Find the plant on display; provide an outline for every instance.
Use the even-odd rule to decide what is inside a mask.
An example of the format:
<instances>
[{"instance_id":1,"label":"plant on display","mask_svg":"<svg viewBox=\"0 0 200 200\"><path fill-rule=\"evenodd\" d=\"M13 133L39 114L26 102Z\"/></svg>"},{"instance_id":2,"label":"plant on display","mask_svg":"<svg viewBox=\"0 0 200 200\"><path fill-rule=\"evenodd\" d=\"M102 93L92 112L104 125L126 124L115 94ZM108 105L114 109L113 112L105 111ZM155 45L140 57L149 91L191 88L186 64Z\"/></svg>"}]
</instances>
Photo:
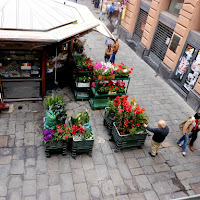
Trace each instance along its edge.
<instances>
[{"instance_id":1,"label":"plant on display","mask_svg":"<svg viewBox=\"0 0 200 200\"><path fill-rule=\"evenodd\" d=\"M42 136L43 136L44 143L48 143L46 142L50 141L67 140L72 137L71 136L72 128L67 124L61 124L57 125L55 130L49 129L44 129L43 132Z\"/></svg>"},{"instance_id":2,"label":"plant on display","mask_svg":"<svg viewBox=\"0 0 200 200\"><path fill-rule=\"evenodd\" d=\"M93 69L94 75L109 75L114 74L114 65L112 65L112 64L108 62L109 63L102 62L100 63L95 63Z\"/></svg>"},{"instance_id":3,"label":"plant on display","mask_svg":"<svg viewBox=\"0 0 200 200\"><path fill-rule=\"evenodd\" d=\"M88 57L84 54L76 61L76 66L79 72L80 71L91 71L93 70L93 66L92 62L94 62ZM76 73L77 73L75 69L74 71Z\"/></svg>"},{"instance_id":4,"label":"plant on display","mask_svg":"<svg viewBox=\"0 0 200 200\"><path fill-rule=\"evenodd\" d=\"M81 82L85 83L90 82L90 77L82 76L84 77L77 77L76 80L77 82Z\"/></svg>"},{"instance_id":5,"label":"plant on display","mask_svg":"<svg viewBox=\"0 0 200 200\"><path fill-rule=\"evenodd\" d=\"M72 128L72 133L76 141L77 140L82 140L89 139L93 139L94 137L91 131L84 126L85 125L80 124L78 125L73 125Z\"/></svg>"},{"instance_id":6,"label":"plant on display","mask_svg":"<svg viewBox=\"0 0 200 200\"><path fill-rule=\"evenodd\" d=\"M90 117L88 112L87 111L85 112L80 112L74 117L75 118L71 117L71 122L73 125L77 125L82 124L83 125L87 123L89 123Z\"/></svg>"},{"instance_id":7,"label":"plant on display","mask_svg":"<svg viewBox=\"0 0 200 200\"><path fill-rule=\"evenodd\" d=\"M127 100L128 96L129 95L125 95L120 97L118 95L113 101L109 101L109 106L111 107L107 109L107 115L115 119L116 125L121 136L122 135L130 134L132 135L141 131L145 130L144 125L143 127L144 122L146 124L148 123L148 119L144 111L145 111L145 109L140 107L139 104L136 104L136 99L132 99L130 104Z\"/></svg>"},{"instance_id":8,"label":"plant on display","mask_svg":"<svg viewBox=\"0 0 200 200\"><path fill-rule=\"evenodd\" d=\"M125 64L121 62L120 64L114 64L115 68L115 77L119 78L124 77L130 77L128 76L132 73L133 69L132 67L131 70L128 70L128 68Z\"/></svg>"}]
</instances>

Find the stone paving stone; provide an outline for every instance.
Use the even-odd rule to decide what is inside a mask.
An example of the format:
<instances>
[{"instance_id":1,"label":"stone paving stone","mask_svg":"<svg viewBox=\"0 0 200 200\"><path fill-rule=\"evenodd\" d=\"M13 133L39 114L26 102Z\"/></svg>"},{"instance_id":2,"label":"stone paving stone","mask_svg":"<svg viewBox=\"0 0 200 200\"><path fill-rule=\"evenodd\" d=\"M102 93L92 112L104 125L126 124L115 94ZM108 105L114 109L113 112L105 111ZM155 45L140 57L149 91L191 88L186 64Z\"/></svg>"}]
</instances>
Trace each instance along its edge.
<instances>
[{"instance_id":1,"label":"stone paving stone","mask_svg":"<svg viewBox=\"0 0 200 200\"><path fill-rule=\"evenodd\" d=\"M185 171L186 170L184 166L182 165L179 165L171 167L171 170L176 173L177 172Z\"/></svg>"},{"instance_id":2,"label":"stone paving stone","mask_svg":"<svg viewBox=\"0 0 200 200\"><path fill-rule=\"evenodd\" d=\"M23 182L22 175L12 175L9 177L8 188L9 189L17 189L22 187Z\"/></svg>"},{"instance_id":3,"label":"stone paving stone","mask_svg":"<svg viewBox=\"0 0 200 200\"><path fill-rule=\"evenodd\" d=\"M162 182L154 183L153 186L154 189L158 195L159 196L169 193L172 193L173 192L168 182L166 181Z\"/></svg>"},{"instance_id":4,"label":"stone paving stone","mask_svg":"<svg viewBox=\"0 0 200 200\"><path fill-rule=\"evenodd\" d=\"M133 148L132 148L128 147L130 148L124 149L121 150L125 158L133 158L134 157Z\"/></svg>"},{"instance_id":5,"label":"stone paving stone","mask_svg":"<svg viewBox=\"0 0 200 200\"><path fill-rule=\"evenodd\" d=\"M182 172L177 172L176 175L180 181L181 180L182 180L193 177L193 176L190 171L184 171Z\"/></svg>"},{"instance_id":6,"label":"stone paving stone","mask_svg":"<svg viewBox=\"0 0 200 200\"><path fill-rule=\"evenodd\" d=\"M95 168L98 180L101 181L106 180L110 178L106 165L95 165Z\"/></svg>"},{"instance_id":7,"label":"stone paving stone","mask_svg":"<svg viewBox=\"0 0 200 200\"><path fill-rule=\"evenodd\" d=\"M136 193L132 194L128 194L129 200L145 200L145 197L143 193Z\"/></svg>"},{"instance_id":8,"label":"stone paving stone","mask_svg":"<svg viewBox=\"0 0 200 200\"><path fill-rule=\"evenodd\" d=\"M107 180L107 181L100 182L102 194L103 194L103 197L114 197L115 195L115 190L111 180Z\"/></svg>"},{"instance_id":9,"label":"stone paving stone","mask_svg":"<svg viewBox=\"0 0 200 200\"><path fill-rule=\"evenodd\" d=\"M115 189L116 193L118 196L128 194L128 193L127 189L125 185L118 185L120 186L115 186Z\"/></svg>"},{"instance_id":10,"label":"stone paving stone","mask_svg":"<svg viewBox=\"0 0 200 200\"><path fill-rule=\"evenodd\" d=\"M25 133L35 132L34 131L34 124L31 122L26 122L25 125Z\"/></svg>"},{"instance_id":11,"label":"stone paving stone","mask_svg":"<svg viewBox=\"0 0 200 200\"><path fill-rule=\"evenodd\" d=\"M1 181L0 184L0 196L7 196L7 185Z\"/></svg>"},{"instance_id":12,"label":"stone paving stone","mask_svg":"<svg viewBox=\"0 0 200 200\"><path fill-rule=\"evenodd\" d=\"M98 185L93 185L89 186L89 191L90 199L94 199L95 200L103 198L102 197L102 195Z\"/></svg>"},{"instance_id":13,"label":"stone paving stone","mask_svg":"<svg viewBox=\"0 0 200 200\"><path fill-rule=\"evenodd\" d=\"M195 169L198 167L193 163L187 163L182 165L184 166L186 170L190 170Z\"/></svg>"},{"instance_id":14,"label":"stone paving stone","mask_svg":"<svg viewBox=\"0 0 200 200\"><path fill-rule=\"evenodd\" d=\"M36 195L36 180L25 180L23 183L23 196L27 196Z\"/></svg>"},{"instance_id":15,"label":"stone paving stone","mask_svg":"<svg viewBox=\"0 0 200 200\"><path fill-rule=\"evenodd\" d=\"M16 139L23 139L24 137L24 125L20 124L16 124Z\"/></svg>"},{"instance_id":16,"label":"stone paving stone","mask_svg":"<svg viewBox=\"0 0 200 200\"><path fill-rule=\"evenodd\" d=\"M93 161L95 165L105 164L105 160L104 156L102 152L98 150L94 150L96 151L93 151L92 155Z\"/></svg>"},{"instance_id":17,"label":"stone paving stone","mask_svg":"<svg viewBox=\"0 0 200 200\"><path fill-rule=\"evenodd\" d=\"M115 158L114 158L113 154L107 154L106 156L105 154L106 164L108 168L109 169L118 168Z\"/></svg>"},{"instance_id":18,"label":"stone paving stone","mask_svg":"<svg viewBox=\"0 0 200 200\"><path fill-rule=\"evenodd\" d=\"M37 172L37 174L42 174L47 173L47 164L45 160L37 160L36 166Z\"/></svg>"},{"instance_id":19,"label":"stone paving stone","mask_svg":"<svg viewBox=\"0 0 200 200\"><path fill-rule=\"evenodd\" d=\"M29 134L25 134L24 137L24 145L27 146L31 146L35 145L35 134L33 133L27 133Z\"/></svg>"},{"instance_id":20,"label":"stone paving stone","mask_svg":"<svg viewBox=\"0 0 200 200\"><path fill-rule=\"evenodd\" d=\"M159 164L153 165L153 167L156 172L160 172L169 171L170 169L168 165L164 163L163 164Z\"/></svg>"},{"instance_id":21,"label":"stone paving stone","mask_svg":"<svg viewBox=\"0 0 200 200\"><path fill-rule=\"evenodd\" d=\"M25 157L25 147L16 147L18 148L14 148L13 151L13 159L24 159Z\"/></svg>"},{"instance_id":22,"label":"stone paving stone","mask_svg":"<svg viewBox=\"0 0 200 200\"><path fill-rule=\"evenodd\" d=\"M89 195L87 185L86 183L80 183L78 184L74 184L75 191L76 195L76 199L79 200L87 200L89 199Z\"/></svg>"},{"instance_id":23,"label":"stone paving stone","mask_svg":"<svg viewBox=\"0 0 200 200\"><path fill-rule=\"evenodd\" d=\"M148 175L156 173L155 172L153 167L151 166L144 166L142 167L145 174Z\"/></svg>"},{"instance_id":24,"label":"stone paving stone","mask_svg":"<svg viewBox=\"0 0 200 200\"><path fill-rule=\"evenodd\" d=\"M29 167L25 169L24 178L26 180L32 179L36 179L36 168L34 167Z\"/></svg>"},{"instance_id":25,"label":"stone paving stone","mask_svg":"<svg viewBox=\"0 0 200 200\"><path fill-rule=\"evenodd\" d=\"M122 195L120 196L114 197L114 200L129 200L129 197L126 195Z\"/></svg>"},{"instance_id":26,"label":"stone paving stone","mask_svg":"<svg viewBox=\"0 0 200 200\"><path fill-rule=\"evenodd\" d=\"M199 156L192 156L188 157L189 162L194 163L199 162Z\"/></svg>"},{"instance_id":27,"label":"stone paving stone","mask_svg":"<svg viewBox=\"0 0 200 200\"><path fill-rule=\"evenodd\" d=\"M135 169L130 169L130 171L132 175L133 176L135 176L139 175L144 174L144 172L142 168L133 168Z\"/></svg>"},{"instance_id":28,"label":"stone paving stone","mask_svg":"<svg viewBox=\"0 0 200 200\"><path fill-rule=\"evenodd\" d=\"M111 154L112 152L112 150L108 142L106 142L102 144L101 143L101 147L103 154Z\"/></svg>"},{"instance_id":29,"label":"stone paving stone","mask_svg":"<svg viewBox=\"0 0 200 200\"><path fill-rule=\"evenodd\" d=\"M81 155L76 156L76 159L75 159L71 157L70 158L70 164L72 169L75 168L82 168L83 167L81 157Z\"/></svg>"},{"instance_id":30,"label":"stone paving stone","mask_svg":"<svg viewBox=\"0 0 200 200\"><path fill-rule=\"evenodd\" d=\"M73 183L72 174L70 173L66 174L60 174L60 182L62 193L69 192L70 192L74 191L74 187Z\"/></svg>"},{"instance_id":31,"label":"stone paving stone","mask_svg":"<svg viewBox=\"0 0 200 200\"><path fill-rule=\"evenodd\" d=\"M159 199L156 193L152 190L144 192L144 197L145 195L146 200L159 200Z\"/></svg>"},{"instance_id":32,"label":"stone paving stone","mask_svg":"<svg viewBox=\"0 0 200 200\"><path fill-rule=\"evenodd\" d=\"M87 155L82 155L82 162L84 171L90 170L95 168L94 167L93 159Z\"/></svg>"},{"instance_id":33,"label":"stone paving stone","mask_svg":"<svg viewBox=\"0 0 200 200\"><path fill-rule=\"evenodd\" d=\"M51 171L49 174L49 185L52 185L50 186L55 185L59 185L60 181L59 173L56 171Z\"/></svg>"},{"instance_id":34,"label":"stone paving stone","mask_svg":"<svg viewBox=\"0 0 200 200\"><path fill-rule=\"evenodd\" d=\"M59 158L59 168L61 172L62 170L62 173L67 173L71 172L70 159L62 156Z\"/></svg>"},{"instance_id":35,"label":"stone paving stone","mask_svg":"<svg viewBox=\"0 0 200 200\"><path fill-rule=\"evenodd\" d=\"M130 169L133 168L139 168L140 166L140 165L136 158L129 158L125 160L127 161L126 162L128 166Z\"/></svg>"},{"instance_id":36,"label":"stone paving stone","mask_svg":"<svg viewBox=\"0 0 200 200\"><path fill-rule=\"evenodd\" d=\"M49 191L50 199L61 200L61 189L60 185L55 185L53 186L49 186Z\"/></svg>"},{"instance_id":37,"label":"stone paving stone","mask_svg":"<svg viewBox=\"0 0 200 200\"><path fill-rule=\"evenodd\" d=\"M170 167L179 165L179 162L176 160L171 160L166 162Z\"/></svg>"},{"instance_id":38,"label":"stone paving stone","mask_svg":"<svg viewBox=\"0 0 200 200\"><path fill-rule=\"evenodd\" d=\"M139 191L142 191L151 190L151 184L148 179L146 175L138 175L140 176L135 176L135 179L139 189Z\"/></svg>"},{"instance_id":39,"label":"stone paving stone","mask_svg":"<svg viewBox=\"0 0 200 200\"><path fill-rule=\"evenodd\" d=\"M24 160L12 160L11 172L9 173L14 174L23 174L24 172Z\"/></svg>"},{"instance_id":40,"label":"stone paving stone","mask_svg":"<svg viewBox=\"0 0 200 200\"><path fill-rule=\"evenodd\" d=\"M156 164L166 163L164 162L166 162L162 155L158 153L158 155L154 158L153 159Z\"/></svg>"},{"instance_id":41,"label":"stone paving stone","mask_svg":"<svg viewBox=\"0 0 200 200\"><path fill-rule=\"evenodd\" d=\"M37 179L36 177L37 183L37 189L39 190L48 189L49 183L49 179L48 174L40 174L42 175L37 175Z\"/></svg>"},{"instance_id":42,"label":"stone paving stone","mask_svg":"<svg viewBox=\"0 0 200 200\"><path fill-rule=\"evenodd\" d=\"M195 194L200 194L200 182L196 182L198 183L194 183L190 184L190 185L193 190Z\"/></svg>"},{"instance_id":43,"label":"stone paving stone","mask_svg":"<svg viewBox=\"0 0 200 200\"><path fill-rule=\"evenodd\" d=\"M118 167L121 175L123 178L124 179L131 179L132 177L132 176L128 167L126 163L118 163Z\"/></svg>"},{"instance_id":44,"label":"stone paving stone","mask_svg":"<svg viewBox=\"0 0 200 200\"><path fill-rule=\"evenodd\" d=\"M76 200L75 192L69 192L68 193L64 193L60 194L62 195L62 200Z\"/></svg>"},{"instance_id":45,"label":"stone paving stone","mask_svg":"<svg viewBox=\"0 0 200 200\"><path fill-rule=\"evenodd\" d=\"M134 193L138 191L137 186L135 180L131 179L132 180L124 180L124 183L128 192L128 194L130 194Z\"/></svg>"},{"instance_id":46,"label":"stone paving stone","mask_svg":"<svg viewBox=\"0 0 200 200\"><path fill-rule=\"evenodd\" d=\"M28 158L25 163L26 168L27 167L31 167L35 166L35 158Z\"/></svg>"},{"instance_id":47,"label":"stone paving stone","mask_svg":"<svg viewBox=\"0 0 200 200\"><path fill-rule=\"evenodd\" d=\"M4 157L0 157L0 165L4 165L12 163L11 162L11 158L13 157L9 156L2 156Z\"/></svg>"},{"instance_id":48,"label":"stone paving stone","mask_svg":"<svg viewBox=\"0 0 200 200\"><path fill-rule=\"evenodd\" d=\"M124 183L121 175L118 169L111 169L110 171L109 169L109 173L111 177L111 181L112 180L114 186L124 185Z\"/></svg>"},{"instance_id":49,"label":"stone paving stone","mask_svg":"<svg viewBox=\"0 0 200 200\"><path fill-rule=\"evenodd\" d=\"M151 174L152 175L147 175L149 180L152 184L156 182L169 180L170 179L175 178L175 174L170 170L171 171L166 172Z\"/></svg>"},{"instance_id":50,"label":"stone paving stone","mask_svg":"<svg viewBox=\"0 0 200 200\"><path fill-rule=\"evenodd\" d=\"M118 151L120 152L115 152L113 153L115 158L117 162L118 163L126 161L125 160L125 158L122 152Z\"/></svg>"},{"instance_id":51,"label":"stone paving stone","mask_svg":"<svg viewBox=\"0 0 200 200\"><path fill-rule=\"evenodd\" d=\"M172 193L171 195L174 199L181 198L189 196L188 195L181 191L181 192Z\"/></svg>"},{"instance_id":52,"label":"stone paving stone","mask_svg":"<svg viewBox=\"0 0 200 200\"><path fill-rule=\"evenodd\" d=\"M27 196L29 197L24 197L24 200L36 200L36 196Z\"/></svg>"},{"instance_id":53,"label":"stone paving stone","mask_svg":"<svg viewBox=\"0 0 200 200\"><path fill-rule=\"evenodd\" d=\"M59 169L59 160L57 156L53 156L49 158L48 157L47 162L48 170L51 171L58 171Z\"/></svg>"},{"instance_id":54,"label":"stone paving stone","mask_svg":"<svg viewBox=\"0 0 200 200\"><path fill-rule=\"evenodd\" d=\"M8 193L7 200L21 200L22 198L22 190L20 189L17 189L13 190L8 190Z\"/></svg>"},{"instance_id":55,"label":"stone paving stone","mask_svg":"<svg viewBox=\"0 0 200 200\"><path fill-rule=\"evenodd\" d=\"M0 148L5 147L7 147L8 146L9 136L4 135L0 135Z\"/></svg>"},{"instance_id":56,"label":"stone paving stone","mask_svg":"<svg viewBox=\"0 0 200 200\"><path fill-rule=\"evenodd\" d=\"M76 185L78 183L82 183L86 182L85 177L85 175L83 169L73 169L72 171L73 181Z\"/></svg>"},{"instance_id":57,"label":"stone paving stone","mask_svg":"<svg viewBox=\"0 0 200 200\"><path fill-rule=\"evenodd\" d=\"M85 172L85 176L86 178L87 184L98 184L98 180L96 172L96 170L89 170Z\"/></svg>"},{"instance_id":58,"label":"stone paving stone","mask_svg":"<svg viewBox=\"0 0 200 200\"><path fill-rule=\"evenodd\" d=\"M50 199L49 190L45 189L47 190L37 190L37 200L49 200Z\"/></svg>"},{"instance_id":59,"label":"stone paving stone","mask_svg":"<svg viewBox=\"0 0 200 200\"><path fill-rule=\"evenodd\" d=\"M151 157L148 157L144 158L138 158L139 165L140 164L143 168L143 166L152 165L155 163L153 159Z\"/></svg>"}]
</instances>

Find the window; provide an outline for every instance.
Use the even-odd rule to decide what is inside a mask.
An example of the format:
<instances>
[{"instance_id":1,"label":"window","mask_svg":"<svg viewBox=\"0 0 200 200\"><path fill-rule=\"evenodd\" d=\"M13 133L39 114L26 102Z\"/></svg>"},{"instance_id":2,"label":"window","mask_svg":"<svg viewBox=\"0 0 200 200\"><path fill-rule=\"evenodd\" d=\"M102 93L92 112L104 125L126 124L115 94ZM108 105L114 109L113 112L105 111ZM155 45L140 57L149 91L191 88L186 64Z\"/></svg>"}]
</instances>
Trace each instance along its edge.
<instances>
[{"instance_id":1,"label":"window","mask_svg":"<svg viewBox=\"0 0 200 200\"><path fill-rule=\"evenodd\" d=\"M179 13L183 5L184 1L185 0L171 0L171 2L169 6L169 12L170 12L176 15L179 15Z\"/></svg>"}]
</instances>

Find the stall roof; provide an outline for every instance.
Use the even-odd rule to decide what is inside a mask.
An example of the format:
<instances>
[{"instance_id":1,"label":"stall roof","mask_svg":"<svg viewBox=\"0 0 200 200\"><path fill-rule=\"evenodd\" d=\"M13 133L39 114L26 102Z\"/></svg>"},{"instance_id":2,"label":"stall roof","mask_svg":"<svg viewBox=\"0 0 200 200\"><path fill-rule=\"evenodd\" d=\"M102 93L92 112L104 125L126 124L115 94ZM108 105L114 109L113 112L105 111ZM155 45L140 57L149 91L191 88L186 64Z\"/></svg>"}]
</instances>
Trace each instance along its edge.
<instances>
[{"instance_id":1,"label":"stall roof","mask_svg":"<svg viewBox=\"0 0 200 200\"><path fill-rule=\"evenodd\" d=\"M1 0L0 5L0 41L15 41L38 42L52 42L59 42L66 39L87 31L92 29L98 26L102 26L100 22L93 15L87 7L82 5L67 1L64 4L55 0ZM113 38L110 34L108 30L104 30L104 36L107 31L107 36Z\"/></svg>"}]
</instances>

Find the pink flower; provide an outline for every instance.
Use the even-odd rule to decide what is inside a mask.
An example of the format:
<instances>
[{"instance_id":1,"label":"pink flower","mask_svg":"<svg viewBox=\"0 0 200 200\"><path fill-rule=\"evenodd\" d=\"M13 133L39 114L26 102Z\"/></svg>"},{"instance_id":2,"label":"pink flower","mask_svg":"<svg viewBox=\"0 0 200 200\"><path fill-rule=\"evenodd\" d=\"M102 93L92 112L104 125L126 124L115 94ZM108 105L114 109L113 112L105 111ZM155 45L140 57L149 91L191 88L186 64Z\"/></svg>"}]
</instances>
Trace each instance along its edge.
<instances>
[{"instance_id":1,"label":"pink flower","mask_svg":"<svg viewBox=\"0 0 200 200\"><path fill-rule=\"evenodd\" d=\"M58 124L57 128L59 129L60 127Z\"/></svg>"},{"instance_id":2,"label":"pink flower","mask_svg":"<svg viewBox=\"0 0 200 200\"><path fill-rule=\"evenodd\" d=\"M59 129L59 133L62 133L63 131L63 129Z\"/></svg>"},{"instance_id":3,"label":"pink flower","mask_svg":"<svg viewBox=\"0 0 200 200\"><path fill-rule=\"evenodd\" d=\"M64 127L66 127L66 124L63 124Z\"/></svg>"},{"instance_id":4,"label":"pink flower","mask_svg":"<svg viewBox=\"0 0 200 200\"><path fill-rule=\"evenodd\" d=\"M68 135L66 135L63 137L67 140L69 138Z\"/></svg>"}]
</instances>

